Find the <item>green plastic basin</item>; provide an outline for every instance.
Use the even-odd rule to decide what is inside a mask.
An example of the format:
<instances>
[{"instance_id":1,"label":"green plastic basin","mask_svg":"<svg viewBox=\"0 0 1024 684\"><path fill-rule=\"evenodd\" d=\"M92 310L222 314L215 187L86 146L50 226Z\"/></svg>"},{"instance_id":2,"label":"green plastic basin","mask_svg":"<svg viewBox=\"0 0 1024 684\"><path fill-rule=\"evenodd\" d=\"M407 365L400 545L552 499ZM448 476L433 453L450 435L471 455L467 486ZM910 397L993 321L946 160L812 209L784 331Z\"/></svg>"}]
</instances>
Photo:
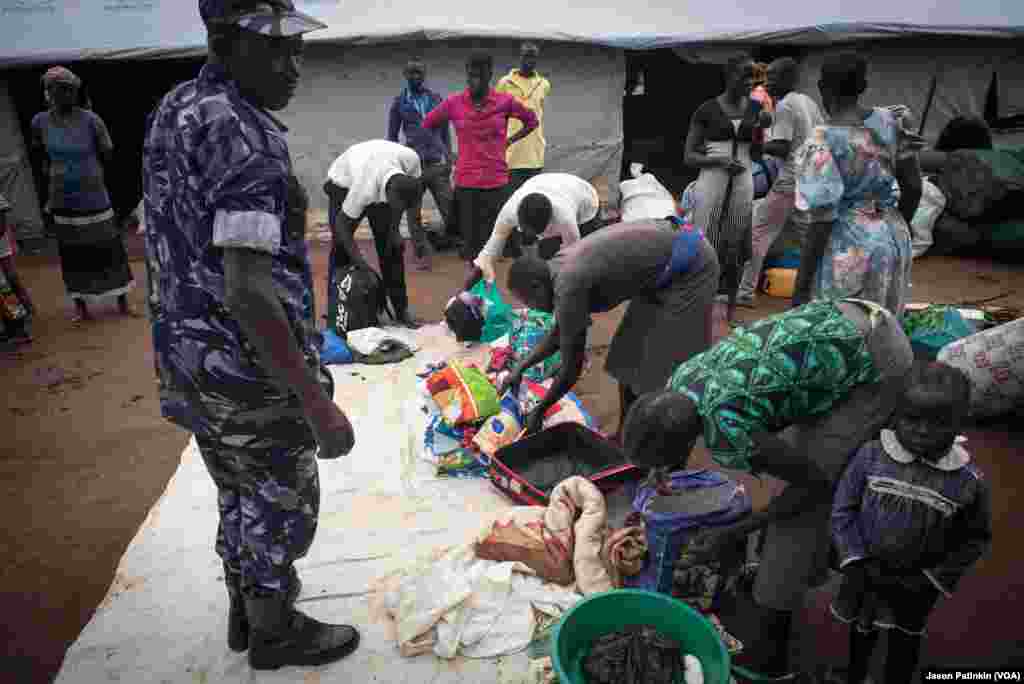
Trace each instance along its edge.
<instances>
[{"instance_id":1,"label":"green plastic basin","mask_svg":"<svg viewBox=\"0 0 1024 684\"><path fill-rule=\"evenodd\" d=\"M586 684L582 665L593 643L601 637L633 625L650 625L667 637L679 642L684 653L694 655L702 664L704 684L729 684L731 677L730 657L716 630L703 616L683 603L662 594L634 589L622 589L591 596L579 602L565 614L557 626L552 637L552 663L561 684Z\"/></svg>"}]
</instances>

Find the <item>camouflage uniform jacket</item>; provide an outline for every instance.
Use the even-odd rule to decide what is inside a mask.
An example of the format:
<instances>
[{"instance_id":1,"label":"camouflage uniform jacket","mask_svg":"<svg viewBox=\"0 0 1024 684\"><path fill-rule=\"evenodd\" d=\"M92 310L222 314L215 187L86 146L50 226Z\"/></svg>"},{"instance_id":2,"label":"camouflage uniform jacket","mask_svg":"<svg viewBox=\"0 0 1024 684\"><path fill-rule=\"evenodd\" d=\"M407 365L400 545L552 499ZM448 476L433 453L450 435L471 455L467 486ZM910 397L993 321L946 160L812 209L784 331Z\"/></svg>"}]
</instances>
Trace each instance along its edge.
<instances>
[{"instance_id":1,"label":"camouflage uniform jacket","mask_svg":"<svg viewBox=\"0 0 1024 684\"><path fill-rule=\"evenodd\" d=\"M298 399L274 383L226 305L223 248L245 248L267 253L273 256L273 280L293 332L311 367L319 366L314 314L313 287L304 234L307 199L293 174L284 126L265 111L245 101L222 67L207 63L196 80L183 83L166 95L147 121L143 166L149 303L162 412L171 421L201 436L219 436L226 421L263 424L284 412L298 414Z\"/></svg>"}]
</instances>

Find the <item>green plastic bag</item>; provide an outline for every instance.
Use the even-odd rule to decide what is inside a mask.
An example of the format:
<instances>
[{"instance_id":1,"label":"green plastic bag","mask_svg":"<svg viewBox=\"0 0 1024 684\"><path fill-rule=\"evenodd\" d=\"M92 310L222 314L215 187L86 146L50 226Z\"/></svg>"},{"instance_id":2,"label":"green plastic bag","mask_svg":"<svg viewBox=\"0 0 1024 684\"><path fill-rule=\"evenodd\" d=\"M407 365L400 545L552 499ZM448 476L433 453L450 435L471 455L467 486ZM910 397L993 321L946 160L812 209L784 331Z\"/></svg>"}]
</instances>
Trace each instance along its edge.
<instances>
[{"instance_id":1,"label":"green plastic bag","mask_svg":"<svg viewBox=\"0 0 1024 684\"><path fill-rule=\"evenodd\" d=\"M935 360L940 350L947 345L976 333L973 326L963 318L958 309L947 306L932 305L922 310L904 313L902 324L917 359Z\"/></svg>"},{"instance_id":2,"label":"green plastic bag","mask_svg":"<svg viewBox=\"0 0 1024 684\"><path fill-rule=\"evenodd\" d=\"M513 312L510 306L504 301L496 284L489 285L485 280L481 279L471 288L470 293L483 299L485 308L484 321L480 342L485 343L490 343L502 337L510 332L513 320Z\"/></svg>"}]
</instances>

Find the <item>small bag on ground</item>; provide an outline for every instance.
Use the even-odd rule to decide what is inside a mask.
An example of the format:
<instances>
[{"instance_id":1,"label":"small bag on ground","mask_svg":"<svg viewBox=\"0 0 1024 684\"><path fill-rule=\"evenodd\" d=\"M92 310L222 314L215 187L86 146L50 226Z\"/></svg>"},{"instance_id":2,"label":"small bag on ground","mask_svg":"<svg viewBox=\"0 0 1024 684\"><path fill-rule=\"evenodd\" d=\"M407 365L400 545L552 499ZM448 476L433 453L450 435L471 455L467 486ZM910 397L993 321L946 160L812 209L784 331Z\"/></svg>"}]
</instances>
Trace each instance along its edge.
<instances>
[{"instance_id":1,"label":"small bag on ground","mask_svg":"<svg viewBox=\"0 0 1024 684\"><path fill-rule=\"evenodd\" d=\"M379 326L380 314L387 312L387 301L379 278L376 273L349 264L336 270L332 269L328 284L328 299L327 320L328 328L344 338L350 331Z\"/></svg>"}]
</instances>

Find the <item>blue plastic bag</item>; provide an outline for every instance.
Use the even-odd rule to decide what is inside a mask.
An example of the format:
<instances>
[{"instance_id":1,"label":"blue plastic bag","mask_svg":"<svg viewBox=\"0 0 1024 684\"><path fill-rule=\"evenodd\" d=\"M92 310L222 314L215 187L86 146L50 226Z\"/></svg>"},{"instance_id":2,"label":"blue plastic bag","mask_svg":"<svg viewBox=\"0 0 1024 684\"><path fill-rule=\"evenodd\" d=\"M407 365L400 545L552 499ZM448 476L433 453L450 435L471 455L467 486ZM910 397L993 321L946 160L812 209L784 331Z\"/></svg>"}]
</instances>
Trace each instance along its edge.
<instances>
[{"instance_id":1,"label":"blue plastic bag","mask_svg":"<svg viewBox=\"0 0 1024 684\"><path fill-rule=\"evenodd\" d=\"M353 363L353 355L346 342L332 330L328 329L322 333L323 339L321 351L321 362L327 365L341 365Z\"/></svg>"}]
</instances>

